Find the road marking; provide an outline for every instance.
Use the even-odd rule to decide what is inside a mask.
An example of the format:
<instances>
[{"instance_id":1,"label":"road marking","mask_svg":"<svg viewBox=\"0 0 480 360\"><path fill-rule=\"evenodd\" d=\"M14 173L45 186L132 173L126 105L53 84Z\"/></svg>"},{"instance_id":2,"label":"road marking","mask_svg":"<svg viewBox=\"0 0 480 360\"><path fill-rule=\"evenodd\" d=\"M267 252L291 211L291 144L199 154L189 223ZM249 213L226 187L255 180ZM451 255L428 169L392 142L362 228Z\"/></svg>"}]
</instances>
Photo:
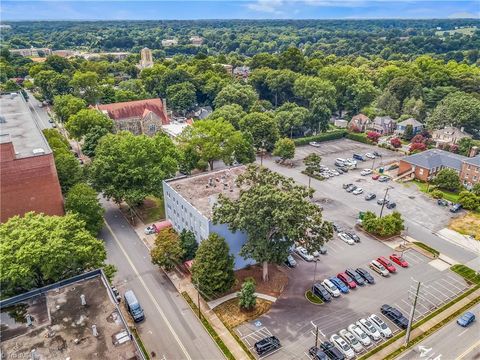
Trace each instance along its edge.
<instances>
[{"instance_id":1,"label":"road marking","mask_svg":"<svg viewBox=\"0 0 480 360\"><path fill-rule=\"evenodd\" d=\"M459 334L456 336L461 336L470 329L467 328Z\"/></svg>"},{"instance_id":2,"label":"road marking","mask_svg":"<svg viewBox=\"0 0 480 360\"><path fill-rule=\"evenodd\" d=\"M152 301L172 334L179 345L182 351L185 355L188 360L192 360L186 349L180 340L178 336L170 323L166 317L163 311L153 295L149 289L146 285L143 279L122 245L106 220L104 220L106 226L112 235L114 239L130 265Z\"/></svg>"},{"instance_id":3,"label":"road marking","mask_svg":"<svg viewBox=\"0 0 480 360\"><path fill-rule=\"evenodd\" d=\"M478 346L480 345L480 340L478 341L470 347L464 352L459 356L458 355L457 360L461 360L462 359L466 356L473 350Z\"/></svg>"},{"instance_id":4,"label":"road marking","mask_svg":"<svg viewBox=\"0 0 480 360\"><path fill-rule=\"evenodd\" d=\"M455 296L458 294L454 292L443 285L438 281L435 283L451 293Z\"/></svg>"},{"instance_id":5,"label":"road marking","mask_svg":"<svg viewBox=\"0 0 480 360\"><path fill-rule=\"evenodd\" d=\"M442 281L448 284L449 285L450 285L461 292L464 290L460 288L453 283L452 283L447 280L443 278L442 278L438 280L441 281Z\"/></svg>"}]
</instances>

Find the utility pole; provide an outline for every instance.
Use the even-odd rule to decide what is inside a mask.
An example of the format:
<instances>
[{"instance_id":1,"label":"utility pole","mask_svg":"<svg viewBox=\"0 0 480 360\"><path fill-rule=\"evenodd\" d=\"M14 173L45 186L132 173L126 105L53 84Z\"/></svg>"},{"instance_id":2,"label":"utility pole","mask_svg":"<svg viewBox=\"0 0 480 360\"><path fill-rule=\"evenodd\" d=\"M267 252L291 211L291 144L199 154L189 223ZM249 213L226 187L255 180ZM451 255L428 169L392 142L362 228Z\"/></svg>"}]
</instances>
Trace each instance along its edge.
<instances>
[{"instance_id":1,"label":"utility pole","mask_svg":"<svg viewBox=\"0 0 480 360\"><path fill-rule=\"evenodd\" d=\"M317 269L318 259L315 259L315 265L314 269L313 284L311 285L314 285L316 280L316 273Z\"/></svg>"},{"instance_id":2,"label":"utility pole","mask_svg":"<svg viewBox=\"0 0 480 360\"><path fill-rule=\"evenodd\" d=\"M318 338L319 330L318 325L315 325L312 320L311 323L312 325L315 329L315 348L318 348Z\"/></svg>"},{"instance_id":3,"label":"utility pole","mask_svg":"<svg viewBox=\"0 0 480 360\"><path fill-rule=\"evenodd\" d=\"M406 332L405 343L403 344L408 345L410 337L411 330L412 324L414 320L414 315L416 306L421 283L419 280L417 283L417 287L414 299L413 304L410 315L407 330Z\"/></svg>"},{"instance_id":4,"label":"utility pole","mask_svg":"<svg viewBox=\"0 0 480 360\"><path fill-rule=\"evenodd\" d=\"M384 197L382 202L382 206L381 210L380 215L379 217L381 218L382 216L385 204L388 192L392 187L390 186L389 185L386 189Z\"/></svg>"}]
</instances>

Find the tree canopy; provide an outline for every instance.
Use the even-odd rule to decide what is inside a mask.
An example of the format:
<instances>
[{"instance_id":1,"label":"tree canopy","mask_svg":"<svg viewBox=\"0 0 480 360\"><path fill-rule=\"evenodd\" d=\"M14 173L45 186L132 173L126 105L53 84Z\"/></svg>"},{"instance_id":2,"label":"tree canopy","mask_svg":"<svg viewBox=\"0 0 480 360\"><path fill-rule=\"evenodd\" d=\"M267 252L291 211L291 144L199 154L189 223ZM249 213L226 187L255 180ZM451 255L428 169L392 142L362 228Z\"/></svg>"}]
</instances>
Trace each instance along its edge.
<instances>
[{"instance_id":1,"label":"tree canopy","mask_svg":"<svg viewBox=\"0 0 480 360\"><path fill-rule=\"evenodd\" d=\"M100 204L95 190L87 184L83 183L78 183L71 188L66 195L65 200L65 211L77 214L79 218L85 222L85 227L92 235L96 236L102 228L104 223L103 218L104 210Z\"/></svg>"},{"instance_id":2,"label":"tree canopy","mask_svg":"<svg viewBox=\"0 0 480 360\"><path fill-rule=\"evenodd\" d=\"M79 140L88 133L96 127L100 127L104 128L109 131L112 131L113 127L113 121L105 115L98 111L94 109L82 109L75 114L70 116L66 124L66 128L72 137Z\"/></svg>"}]
</instances>

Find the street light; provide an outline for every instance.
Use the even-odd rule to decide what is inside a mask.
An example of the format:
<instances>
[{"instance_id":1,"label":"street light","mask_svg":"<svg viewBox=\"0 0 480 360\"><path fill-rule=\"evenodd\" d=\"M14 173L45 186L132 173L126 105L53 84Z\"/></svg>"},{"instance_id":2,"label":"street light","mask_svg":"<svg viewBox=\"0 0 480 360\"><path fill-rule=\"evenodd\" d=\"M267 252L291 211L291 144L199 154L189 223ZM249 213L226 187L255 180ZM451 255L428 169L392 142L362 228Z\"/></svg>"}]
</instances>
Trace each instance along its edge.
<instances>
[{"instance_id":1,"label":"street light","mask_svg":"<svg viewBox=\"0 0 480 360\"><path fill-rule=\"evenodd\" d=\"M315 348L318 348L318 336L319 330L318 325L314 324L312 320L311 322L312 325L315 329Z\"/></svg>"},{"instance_id":2,"label":"street light","mask_svg":"<svg viewBox=\"0 0 480 360\"><path fill-rule=\"evenodd\" d=\"M317 269L318 259L315 259L315 265L314 269L313 282L312 287L315 283L316 279L316 275Z\"/></svg>"},{"instance_id":3,"label":"street light","mask_svg":"<svg viewBox=\"0 0 480 360\"><path fill-rule=\"evenodd\" d=\"M408 345L410 337L411 330L412 324L414 320L414 315L417 302L417 301L419 294L421 283L420 281L416 281L414 278L410 278L415 282L417 282L417 287L412 307L410 314L409 320L406 332L405 343L403 344Z\"/></svg>"},{"instance_id":4,"label":"street light","mask_svg":"<svg viewBox=\"0 0 480 360\"><path fill-rule=\"evenodd\" d=\"M382 202L382 206L380 214L379 218L380 217L381 219L383 212L383 211L385 204L387 195L389 190L394 188L392 186L388 186L386 189L384 197Z\"/></svg>"}]
</instances>

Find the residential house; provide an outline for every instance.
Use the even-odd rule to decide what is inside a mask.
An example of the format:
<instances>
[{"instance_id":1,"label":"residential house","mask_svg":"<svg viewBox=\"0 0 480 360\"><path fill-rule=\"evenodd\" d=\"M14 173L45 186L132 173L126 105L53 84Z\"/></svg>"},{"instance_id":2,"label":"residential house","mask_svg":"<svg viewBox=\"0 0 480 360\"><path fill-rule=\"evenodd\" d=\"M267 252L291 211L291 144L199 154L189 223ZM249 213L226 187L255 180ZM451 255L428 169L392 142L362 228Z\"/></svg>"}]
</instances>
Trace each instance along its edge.
<instances>
[{"instance_id":1,"label":"residential house","mask_svg":"<svg viewBox=\"0 0 480 360\"><path fill-rule=\"evenodd\" d=\"M359 131L364 132L366 131L368 126L370 125L371 121L366 115L362 114L358 114L358 115L353 116L351 120L347 126L351 129L355 127L359 129Z\"/></svg>"},{"instance_id":2,"label":"residential house","mask_svg":"<svg viewBox=\"0 0 480 360\"><path fill-rule=\"evenodd\" d=\"M463 131L465 130L463 127L459 129L453 126L449 126L433 131L432 135L432 139L436 142L436 146L441 148L455 144L462 138L470 138L473 136Z\"/></svg>"},{"instance_id":3,"label":"residential house","mask_svg":"<svg viewBox=\"0 0 480 360\"><path fill-rule=\"evenodd\" d=\"M470 158L468 158L463 161L460 173L460 179L463 185L470 189L475 184L480 182L480 155Z\"/></svg>"},{"instance_id":4,"label":"residential house","mask_svg":"<svg viewBox=\"0 0 480 360\"><path fill-rule=\"evenodd\" d=\"M403 135L407 126L411 124L413 131L413 135L415 135L422 132L424 128L423 124L413 118L409 118L399 123L397 123L395 132L400 135Z\"/></svg>"},{"instance_id":5,"label":"residential house","mask_svg":"<svg viewBox=\"0 0 480 360\"><path fill-rule=\"evenodd\" d=\"M340 128L347 128L348 124L348 121L347 120L339 119L335 119L334 121L334 125Z\"/></svg>"},{"instance_id":6,"label":"residential house","mask_svg":"<svg viewBox=\"0 0 480 360\"><path fill-rule=\"evenodd\" d=\"M204 40L202 37L198 36L193 36L189 39L191 44L195 46L201 46L203 44Z\"/></svg>"},{"instance_id":7,"label":"residential house","mask_svg":"<svg viewBox=\"0 0 480 360\"><path fill-rule=\"evenodd\" d=\"M378 132L382 135L388 135L393 133L395 129L395 121L389 116L378 116L374 118L374 119L367 128L372 131Z\"/></svg>"},{"instance_id":8,"label":"residential house","mask_svg":"<svg viewBox=\"0 0 480 360\"><path fill-rule=\"evenodd\" d=\"M195 119L202 120L208 117L213 111L212 107L208 106L204 106L206 107L200 107L193 112L193 116Z\"/></svg>"},{"instance_id":9,"label":"residential house","mask_svg":"<svg viewBox=\"0 0 480 360\"><path fill-rule=\"evenodd\" d=\"M178 44L178 40L176 39L165 39L161 41L161 43L163 47L167 47L176 46Z\"/></svg>"},{"instance_id":10,"label":"residential house","mask_svg":"<svg viewBox=\"0 0 480 360\"><path fill-rule=\"evenodd\" d=\"M114 121L116 131L120 131L124 130L129 131L136 135L143 134L151 136L162 130L162 126L171 123L167 114L166 107L162 99L156 98L150 99L99 105L95 107Z\"/></svg>"},{"instance_id":11,"label":"residential house","mask_svg":"<svg viewBox=\"0 0 480 360\"><path fill-rule=\"evenodd\" d=\"M233 75L244 80L247 79L251 72L250 67L246 66L242 66L234 68L233 73Z\"/></svg>"}]
</instances>

